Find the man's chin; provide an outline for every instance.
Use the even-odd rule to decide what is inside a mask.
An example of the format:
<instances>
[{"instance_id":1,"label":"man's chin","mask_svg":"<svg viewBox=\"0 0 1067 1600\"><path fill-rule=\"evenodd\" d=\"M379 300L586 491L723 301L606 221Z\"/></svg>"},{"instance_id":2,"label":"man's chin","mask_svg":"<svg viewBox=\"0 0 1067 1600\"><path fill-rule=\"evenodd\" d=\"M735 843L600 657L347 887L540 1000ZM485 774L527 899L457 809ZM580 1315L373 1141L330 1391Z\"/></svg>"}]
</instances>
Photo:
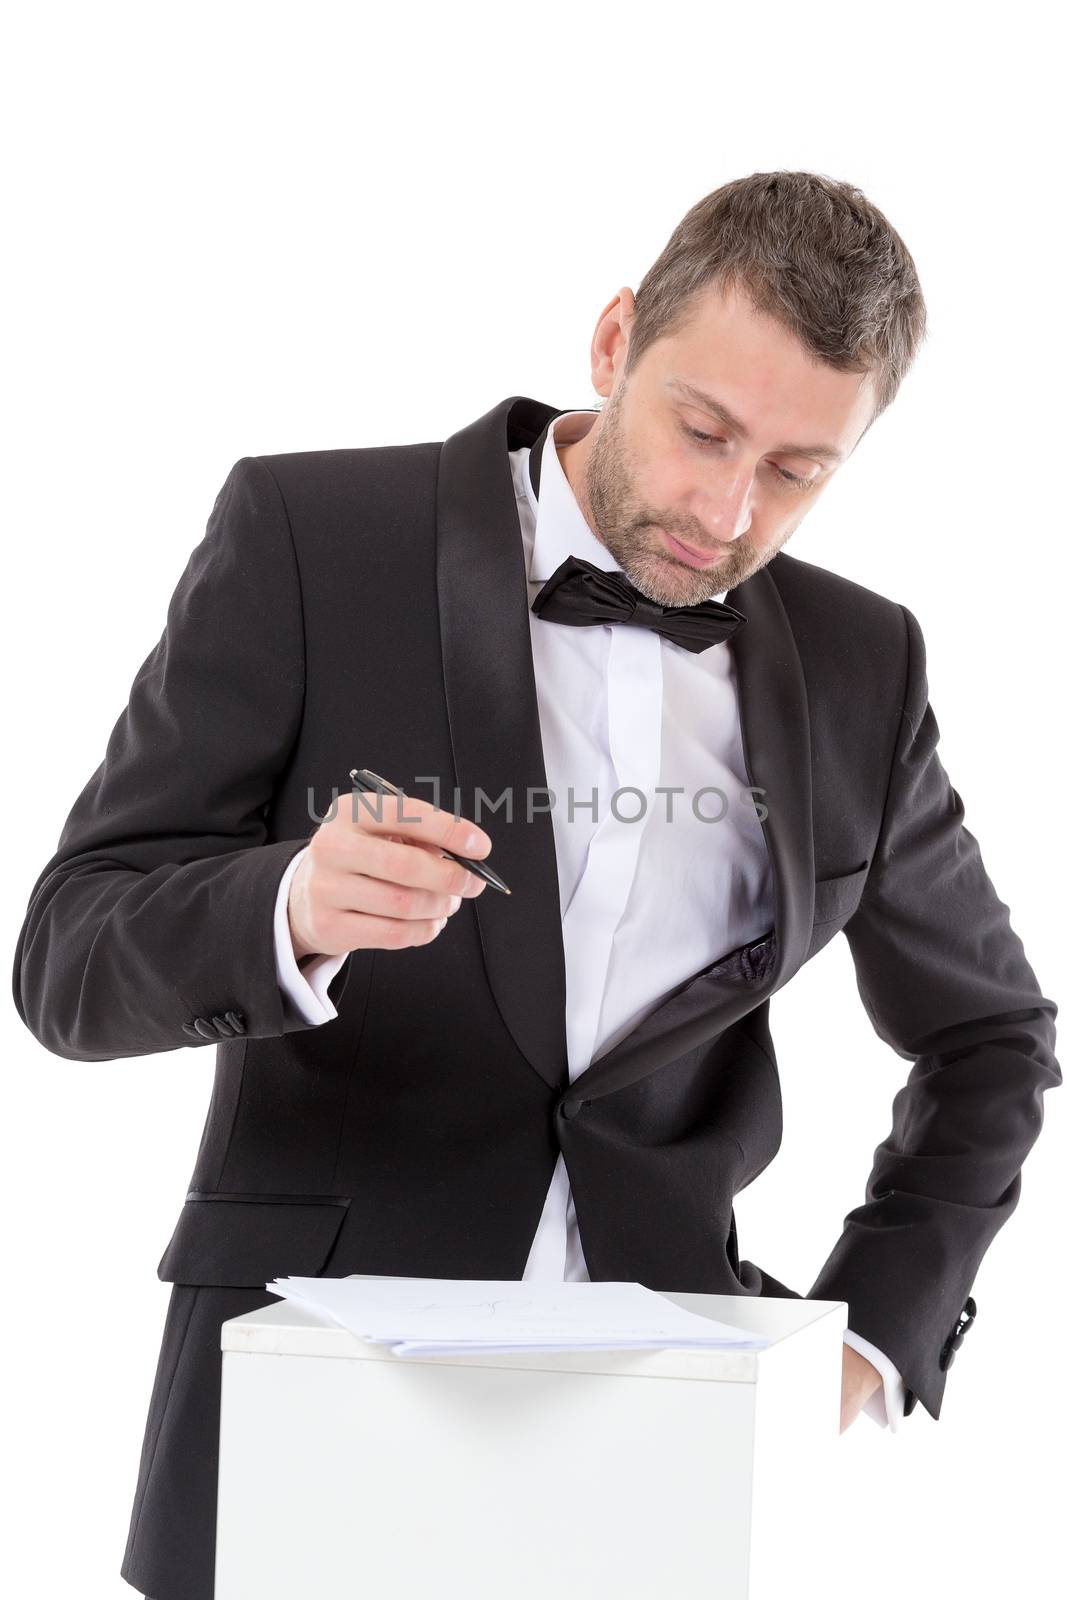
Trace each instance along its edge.
<instances>
[{"instance_id":1,"label":"man's chin","mask_svg":"<svg viewBox=\"0 0 1067 1600\"><path fill-rule=\"evenodd\" d=\"M643 574L644 581L635 576L632 580L638 588L656 603L665 606L696 605L713 596L718 596L737 586L747 573L738 578L736 564L731 562L719 563L704 572L699 583L694 581L693 569L669 556L654 551L652 560L646 564Z\"/></svg>"}]
</instances>

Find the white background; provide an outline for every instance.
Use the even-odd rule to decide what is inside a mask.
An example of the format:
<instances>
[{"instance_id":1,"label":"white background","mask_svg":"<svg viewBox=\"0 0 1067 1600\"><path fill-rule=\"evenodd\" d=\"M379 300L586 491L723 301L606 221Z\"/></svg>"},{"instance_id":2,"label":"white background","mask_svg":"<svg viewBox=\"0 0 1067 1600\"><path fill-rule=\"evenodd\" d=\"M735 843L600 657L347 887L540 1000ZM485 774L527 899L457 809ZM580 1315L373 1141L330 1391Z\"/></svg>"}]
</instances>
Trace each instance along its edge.
<instances>
[{"instance_id":1,"label":"white background","mask_svg":"<svg viewBox=\"0 0 1067 1600\"><path fill-rule=\"evenodd\" d=\"M562 407L593 406L588 349L597 316L621 286L635 288L686 208L721 183L759 169L805 168L855 183L888 215L915 256L930 311L930 337L898 397L791 541L790 551L907 604L924 628L942 757L1046 995L1063 994L1060 793L1063 633L1062 191L1052 23L1035 4L989 15L950 8L760 7L744 22L692 5L398 8L216 4L37 6L7 26L2 109L6 161L5 417L6 947L12 953L29 894L164 622L167 602L231 464L245 454L442 439L514 393ZM118 1576L168 1289L154 1274L184 1197L212 1084L211 1050L81 1065L47 1054L9 1006L5 1014L5 1451L16 1470L2 1555L8 1593L119 1600L133 1592ZM1053 1094L1015 1214L991 1246L974 1285L979 1314L950 1373L940 1422L919 1407L895 1438L862 1416L841 1439L842 1483L826 1514L824 1570L797 1576L804 1593L1047 1593L1061 1564L1054 1508L1064 1421L1062 1107ZM908 1066L873 1035L857 996L846 941L838 938L772 1004L787 1123L781 1155L737 1204L741 1252L799 1288L812 1282L863 1187ZM550 1537L560 1496L542 1514Z\"/></svg>"}]
</instances>

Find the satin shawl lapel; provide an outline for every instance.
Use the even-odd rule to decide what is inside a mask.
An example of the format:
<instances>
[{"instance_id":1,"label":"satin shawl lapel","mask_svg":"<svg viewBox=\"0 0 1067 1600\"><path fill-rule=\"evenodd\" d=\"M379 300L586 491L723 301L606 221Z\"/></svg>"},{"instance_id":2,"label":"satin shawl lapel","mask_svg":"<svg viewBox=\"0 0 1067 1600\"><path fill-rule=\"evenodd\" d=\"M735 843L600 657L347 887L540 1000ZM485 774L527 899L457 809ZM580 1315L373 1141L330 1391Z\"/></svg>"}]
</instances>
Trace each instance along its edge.
<instances>
[{"instance_id":1,"label":"satin shawl lapel","mask_svg":"<svg viewBox=\"0 0 1067 1600\"><path fill-rule=\"evenodd\" d=\"M443 442L439 466L437 524L437 575L444 683L461 813L481 825L495 842L489 860L513 892L509 896L487 887L472 904L479 928L489 982L502 1016L519 1049L549 1086L560 1091L569 1083L565 1023L565 967L553 825L548 809L527 820L527 794L544 803L547 788L531 646L526 570L508 450L531 445L557 409L514 395ZM514 820L503 827L504 808L494 814L489 806L510 793ZM478 789L487 797L474 807Z\"/></svg>"},{"instance_id":2,"label":"satin shawl lapel","mask_svg":"<svg viewBox=\"0 0 1067 1600\"><path fill-rule=\"evenodd\" d=\"M811 938L814 909L814 863L810 731L806 683L795 639L773 572L773 562L727 594L726 599L749 618L731 641L736 667L742 744L749 781L768 812L761 822L773 870L777 959L767 976L770 990L781 987L801 966Z\"/></svg>"},{"instance_id":3,"label":"satin shawl lapel","mask_svg":"<svg viewBox=\"0 0 1067 1600\"><path fill-rule=\"evenodd\" d=\"M445 691L461 812L482 824L495 841L490 860L514 892L509 897L487 888L474 902L490 986L514 1041L545 1082L560 1092L567 1086L565 966L552 819L547 809L527 818L527 794L547 789L530 640L526 570L507 451L532 444L558 409L514 395L443 443L439 467L437 577ZM726 596L749 619L729 642L736 663L742 738L749 780L768 813L762 824L773 871L775 959L759 979L740 975L735 964L696 974L576 1081L576 1094L587 1100L623 1087L720 1032L790 978L801 964L811 935L814 890L809 727L804 679L795 642L772 572L773 562ZM500 825L507 812L474 807L479 788L490 803L511 794L512 822Z\"/></svg>"}]
</instances>

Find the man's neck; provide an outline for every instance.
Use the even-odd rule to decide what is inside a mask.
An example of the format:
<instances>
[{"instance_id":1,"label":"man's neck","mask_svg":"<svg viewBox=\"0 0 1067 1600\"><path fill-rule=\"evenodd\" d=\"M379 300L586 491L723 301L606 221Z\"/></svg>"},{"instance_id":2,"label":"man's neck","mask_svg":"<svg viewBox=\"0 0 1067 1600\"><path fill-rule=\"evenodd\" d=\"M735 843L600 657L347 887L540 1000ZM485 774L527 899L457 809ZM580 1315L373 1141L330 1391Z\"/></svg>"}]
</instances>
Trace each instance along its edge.
<instances>
[{"instance_id":1,"label":"man's neck","mask_svg":"<svg viewBox=\"0 0 1067 1600\"><path fill-rule=\"evenodd\" d=\"M591 435L596 424L597 418L571 417L566 423L558 423L553 431L553 442L561 433L564 439L556 445L557 457L572 493L590 530L600 543L604 543L591 519L588 503L585 494L586 465L591 445ZM579 428L584 429L581 437L568 441L568 436Z\"/></svg>"}]
</instances>

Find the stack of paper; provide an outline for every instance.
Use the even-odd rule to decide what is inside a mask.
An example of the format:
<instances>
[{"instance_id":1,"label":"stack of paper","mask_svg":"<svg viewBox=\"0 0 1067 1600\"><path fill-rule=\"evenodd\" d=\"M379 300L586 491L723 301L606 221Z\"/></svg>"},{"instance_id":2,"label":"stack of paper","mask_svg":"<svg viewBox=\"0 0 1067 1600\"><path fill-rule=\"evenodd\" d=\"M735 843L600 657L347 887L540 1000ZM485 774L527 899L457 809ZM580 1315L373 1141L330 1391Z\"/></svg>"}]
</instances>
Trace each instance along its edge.
<instances>
[{"instance_id":1,"label":"stack of paper","mask_svg":"<svg viewBox=\"0 0 1067 1600\"><path fill-rule=\"evenodd\" d=\"M688 1312L642 1285L630 1282L549 1282L509 1280L463 1280L382 1276L341 1278L287 1277L264 1284L271 1292L324 1315L366 1341L387 1346L397 1356L522 1352L551 1352L600 1349L761 1349L771 1341L764 1336Z\"/></svg>"}]
</instances>

